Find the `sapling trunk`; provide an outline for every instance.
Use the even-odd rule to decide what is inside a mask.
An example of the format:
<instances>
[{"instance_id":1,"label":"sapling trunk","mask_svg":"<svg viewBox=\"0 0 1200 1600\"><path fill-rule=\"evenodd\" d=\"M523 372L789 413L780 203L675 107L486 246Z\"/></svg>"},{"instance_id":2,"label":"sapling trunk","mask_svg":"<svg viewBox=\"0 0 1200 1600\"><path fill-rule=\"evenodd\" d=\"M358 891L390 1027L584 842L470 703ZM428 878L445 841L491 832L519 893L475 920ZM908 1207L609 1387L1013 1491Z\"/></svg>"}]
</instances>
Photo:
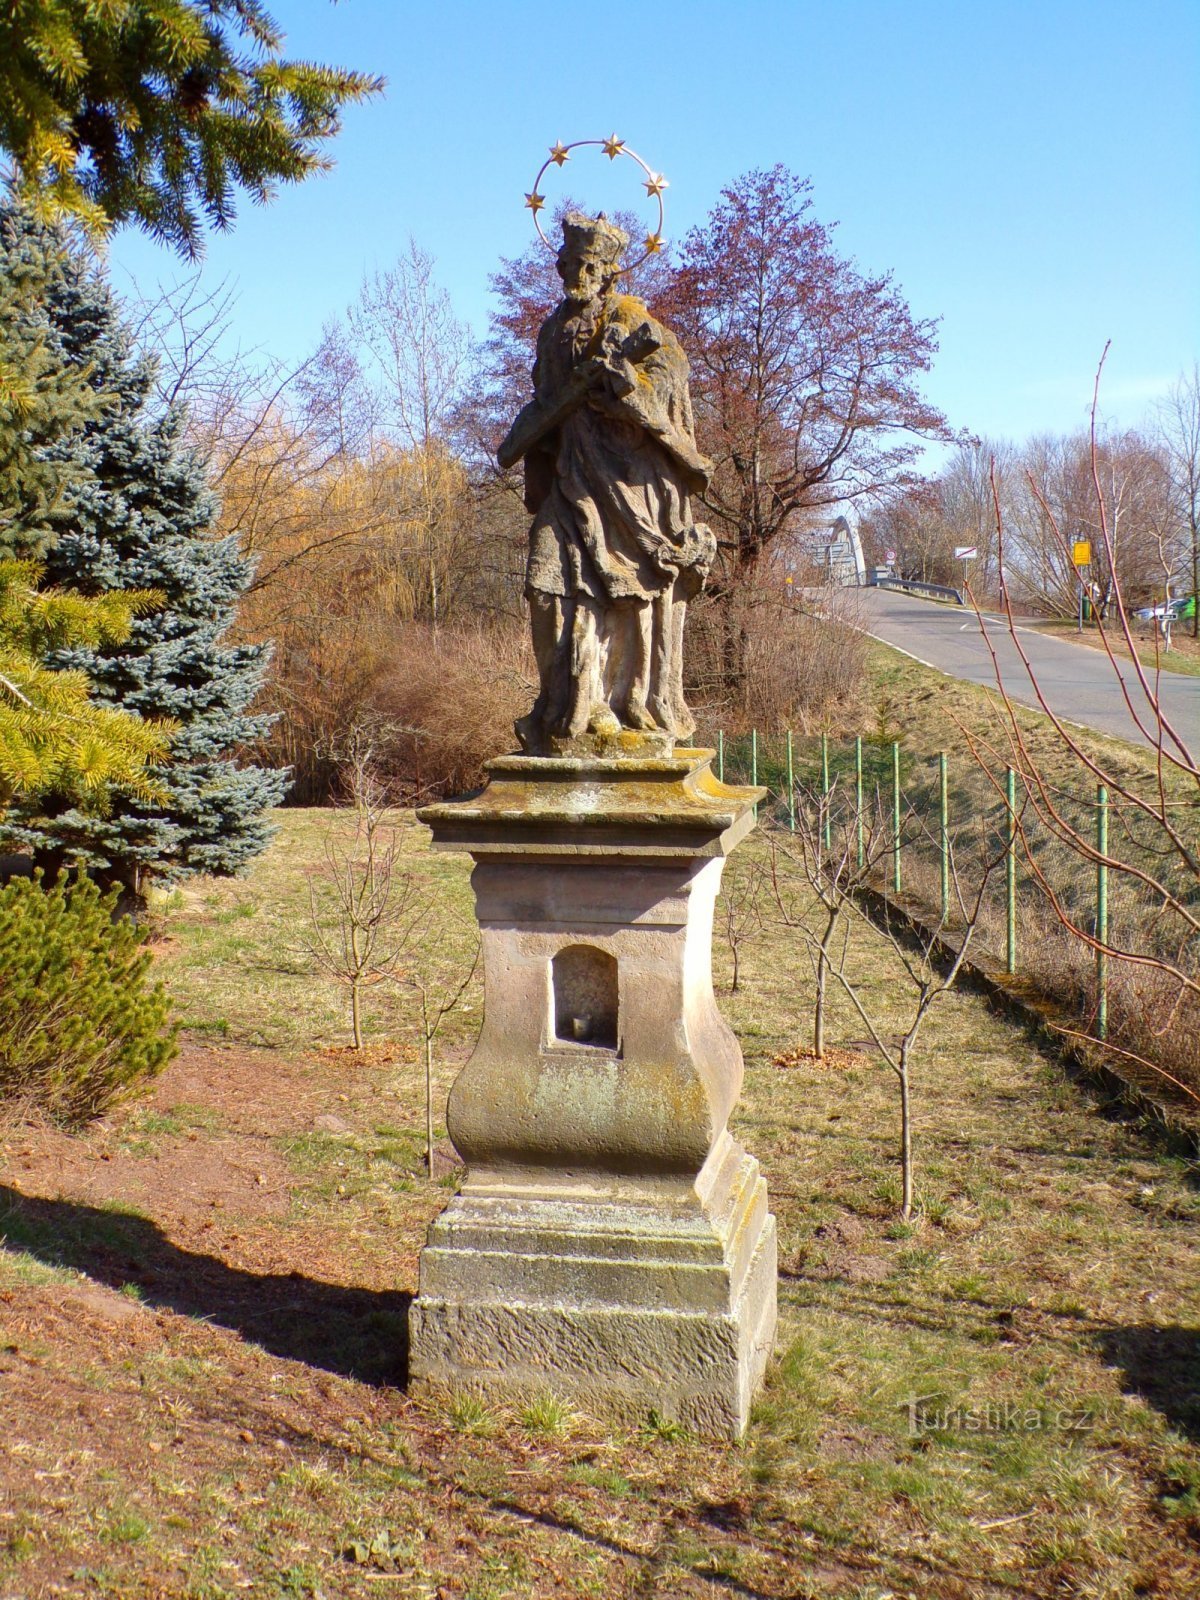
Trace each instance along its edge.
<instances>
[{"instance_id":1,"label":"sapling trunk","mask_svg":"<svg viewBox=\"0 0 1200 1600\"><path fill-rule=\"evenodd\" d=\"M361 998L362 977L365 963L362 945L362 931L355 916L350 924L350 981L352 1034L354 1050L361 1050L365 1044L362 1029ZM354 906L356 912L360 909L359 898L355 894L348 863L347 874L349 893L346 904ZM367 873L373 875L373 863L369 855L367 866Z\"/></svg>"},{"instance_id":2,"label":"sapling trunk","mask_svg":"<svg viewBox=\"0 0 1200 1600\"><path fill-rule=\"evenodd\" d=\"M361 985L358 979L352 979L350 985L352 1036L354 1050L362 1050L364 1043L361 1022Z\"/></svg>"},{"instance_id":3,"label":"sapling trunk","mask_svg":"<svg viewBox=\"0 0 1200 1600\"><path fill-rule=\"evenodd\" d=\"M432 1078L433 1039L427 1029L425 1036L425 1099L426 1121L426 1161L428 1177L432 1180L434 1167L434 1146Z\"/></svg>"},{"instance_id":4,"label":"sapling trunk","mask_svg":"<svg viewBox=\"0 0 1200 1600\"><path fill-rule=\"evenodd\" d=\"M898 1076L900 1085L901 1117L902 1218L907 1222L911 1220L913 1208L913 1163L910 1086L908 1059L908 1041L904 1040L901 1046Z\"/></svg>"},{"instance_id":5,"label":"sapling trunk","mask_svg":"<svg viewBox=\"0 0 1200 1600\"><path fill-rule=\"evenodd\" d=\"M825 929L818 947L816 970L816 989L814 1009L814 1058L819 1061L825 1059L825 1020L829 967L829 947L838 923L841 909L839 901L835 900L826 904L827 918Z\"/></svg>"}]
</instances>

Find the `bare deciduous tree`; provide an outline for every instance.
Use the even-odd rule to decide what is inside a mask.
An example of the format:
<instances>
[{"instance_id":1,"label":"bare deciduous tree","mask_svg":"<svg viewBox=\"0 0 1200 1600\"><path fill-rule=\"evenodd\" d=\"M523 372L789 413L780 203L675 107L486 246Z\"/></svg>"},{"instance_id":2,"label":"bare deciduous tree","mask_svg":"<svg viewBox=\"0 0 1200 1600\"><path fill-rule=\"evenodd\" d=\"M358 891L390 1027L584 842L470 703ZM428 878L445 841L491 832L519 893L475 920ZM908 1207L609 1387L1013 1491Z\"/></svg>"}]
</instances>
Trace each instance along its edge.
<instances>
[{"instance_id":1,"label":"bare deciduous tree","mask_svg":"<svg viewBox=\"0 0 1200 1600\"><path fill-rule=\"evenodd\" d=\"M898 577L957 586L962 580L962 564L954 555L956 547L971 546L979 552L970 567L976 592L985 596L995 592L997 575L992 503L993 479L1001 495L1011 494L1016 478L1016 451L1003 441L985 440L962 444L945 468L931 479L882 498L863 521L861 529L870 565L884 565L888 550L895 552L892 564Z\"/></svg>"},{"instance_id":2,"label":"bare deciduous tree","mask_svg":"<svg viewBox=\"0 0 1200 1600\"><path fill-rule=\"evenodd\" d=\"M729 864L723 878L720 924L732 960L731 993L738 992L740 985L742 951L744 946L763 930L761 901L766 879L764 865L758 860L750 859Z\"/></svg>"},{"instance_id":3,"label":"bare deciduous tree","mask_svg":"<svg viewBox=\"0 0 1200 1600\"><path fill-rule=\"evenodd\" d=\"M1165 452L1174 493L1176 509L1186 544L1186 565L1193 597L1200 596L1200 363L1194 363L1192 369L1177 380L1157 409L1157 430ZM1196 599L1192 612L1191 629L1193 638L1200 639L1200 598Z\"/></svg>"},{"instance_id":4,"label":"bare deciduous tree","mask_svg":"<svg viewBox=\"0 0 1200 1600\"><path fill-rule=\"evenodd\" d=\"M319 967L348 990L353 1047L360 1051L364 1046L363 992L396 978L400 963L420 930L425 910L412 876L398 867L399 844L395 828L388 822L382 791L376 772L376 747L369 730L355 728L348 738L342 770L355 808L355 831L348 846L332 833L324 840L325 885L333 897L336 918L331 930L320 907L316 881L310 881L310 925L307 946Z\"/></svg>"},{"instance_id":5,"label":"bare deciduous tree","mask_svg":"<svg viewBox=\"0 0 1200 1600\"><path fill-rule=\"evenodd\" d=\"M409 952L398 979L415 993L420 1009L423 1049L426 1147L425 1154L428 1177L433 1178L434 1134L433 1096L434 1045L443 1023L461 1004L478 968L480 953L478 935L474 938L473 956L470 966L464 969L455 949L453 936L443 908L435 909L431 903L426 908L420 939Z\"/></svg>"},{"instance_id":6,"label":"bare deciduous tree","mask_svg":"<svg viewBox=\"0 0 1200 1600\"><path fill-rule=\"evenodd\" d=\"M727 576L755 563L806 511L843 502L901 480L920 452L920 439L953 440L946 418L920 394L919 383L937 348L935 323L915 318L890 274L867 276L834 249L832 234L814 215L810 183L780 166L745 174L726 188L703 225L688 233L658 307L686 347L691 365L698 438L716 466L705 501L721 544Z\"/></svg>"},{"instance_id":7,"label":"bare deciduous tree","mask_svg":"<svg viewBox=\"0 0 1200 1600\"><path fill-rule=\"evenodd\" d=\"M972 868L973 887L964 887L954 840L949 843L955 927L952 936L942 922L922 934L893 920L889 909L881 920L871 918L861 901L848 891L843 899L848 923L830 952L830 971L896 1080L900 1101L901 1218L909 1221L914 1208L913 1085L912 1070L919 1036L933 1008L954 989L979 925L989 882L999 858L978 856ZM849 922L853 919L883 933L908 978L910 1006L907 1025L898 1039L885 1033L865 998L865 989L851 953Z\"/></svg>"},{"instance_id":8,"label":"bare deciduous tree","mask_svg":"<svg viewBox=\"0 0 1200 1600\"><path fill-rule=\"evenodd\" d=\"M831 955L853 902L878 876L881 865L893 849L889 818L885 818L877 797L865 799L863 813L842 814L836 782L827 795L799 785L795 794L795 834L772 833L770 837L770 863L772 898L783 925L799 930L813 968L814 984L813 1023L813 1056L818 1062L825 1059L827 1005ZM811 896L815 896L822 910L815 930L811 925ZM807 891L802 900L795 893L797 879Z\"/></svg>"},{"instance_id":9,"label":"bare deciduous tree","mask_svg":"<svg viewBox=\"0 0 1200 1600\"><path fill-rule=\"evenodd\" d=\"M447 440L466 371L469 346L466 328L455 315L448 293L436 283L434 258L410 237L407 249L392 266L367 278L350 313L350 328L376 374L381 423L401 448L427 450L434 442Z\"/></svg>"},{"instance_id":10,"label":"bare deciduous tree","mask_svg":"<svg viewBox=\"0 0 1200 1600\"><path fill-rule=\"evenodd\" d=\"M470 966L464 966L457 944L455 920L440 896L423 887L413 874L400 867L397 829L388 821L384 787L379 778L380 730L368 723L354 726L338 752L344 782L356 812L354 839L346 846L332 835L325 841L325 884L332 894L336 916L331 930L319 903L316 884L310 884L310 928L307 946L320 967L349 991L353 1048L364 1048L363 999L366 992L382 984L398 985L414 994L419 1008L424 1077L425 1162L430 1178L433 1174L434 1128L433 1095L434 1044L446 1020L460 1006L478 968L480 949L476 932Z\"/></svg>"},{"instance_id":11,"label":"bare deciduous tree","mask_svg":"<svg viewBox=\"0 0 1200 1600\"><path fill-rule=\"evenodd\" d=\"M829 981L838 985L895 1078L899 1092L900 1124L901 1217L909 1221L914 1210L913 1067L919 1038L932 1008L955 987L982 918L989 881L1003 856L952 837L946 841L951 897L945 914L923 932L880 892L881 865L890 857L895 841L892 821L876 796L865 801L861 819L853 806L838 807L835 798L802 788L798 794L795 836L777 836L772 842L772 889L782 922L802 936L814 970L813 1055L824 1060ZM886 1032L867 999L861 945L851 939L855 927L886 940L908 981L908 1022L898 1038ZM910 808L901 824L905 835L925 831L921 816ZM820 912L812 916L814 898Z\"/></svg>"}]
</instances>

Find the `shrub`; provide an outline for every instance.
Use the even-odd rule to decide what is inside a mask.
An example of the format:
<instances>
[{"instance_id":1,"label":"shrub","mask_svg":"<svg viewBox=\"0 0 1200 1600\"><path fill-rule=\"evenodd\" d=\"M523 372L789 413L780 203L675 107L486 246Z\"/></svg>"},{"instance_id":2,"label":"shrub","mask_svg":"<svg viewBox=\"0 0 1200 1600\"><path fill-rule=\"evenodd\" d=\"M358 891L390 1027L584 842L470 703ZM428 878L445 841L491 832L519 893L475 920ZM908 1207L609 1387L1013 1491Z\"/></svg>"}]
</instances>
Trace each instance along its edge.
<instances>
[{"instance_id":1,"label":"shrub","mask_svg":"<svg viewBox=\"0 0 1200 1600\"><path fill-rule=\"evenodd\" d=\"M396 641L389 667L374 688L373 710L391 727L390 747L385 756L385 770L397 793L414 804L441 795L460 793L484 782L483 762L518 748L513 723L528 710L538 691L527 628L522 624L461 624L436 636L425 624L410 624Z\"/></svg>"},{"instance_id":2,"label":"shrub","mask_svg":"<svg viewBox=\"0 0 1200 1600\"><path fill-rule=\"evenodd\" d=\"M792 728L800 732L851 726L857 721L869 646L858 624L856 591L829 586L800 587L793 601L780 598L785 584L774 570L743 577L734 591L702 600L689 608L685 654L688 699L706 739L717 726L733 731Z\"/></svg>"},{"instance_id":3,"label":"shrub","mask_svg":"<svg viewBox=\"0 0 1200 1600\"><path fill-rule=\"evenodd\" d=\"M115 892L105 896L87 879L44 887L39 876L13 881L0 892L0 1101L37 1106L60 1124L82 1124L157 1075L174 1056L176 1027L168 1023L169 1002L162 984L146 985L151 955L144 947L145 933L124 918L113 922Z\"/></svg>"},{"instance_id":4,"label":"shrub","mask_svg":"<svg viewBox=\"0 0 1200 1600\"><path fill-rule=\"evenodd\" d=\"M527 712L537 693L536 670L524 621L454 622L435 630L427 623L366 613L333 625L321 641L282 640L275 655L274 681L268 687L268 705L280 718L262 750L268 760L293 768L292 801L301 804L327 804L337 793L347 732L356 727L373 727L378 774L396 798L415 805L436 796L459 793L483 782L485 760L518 748L512 723Z\"/></svg>"}]
</instances>

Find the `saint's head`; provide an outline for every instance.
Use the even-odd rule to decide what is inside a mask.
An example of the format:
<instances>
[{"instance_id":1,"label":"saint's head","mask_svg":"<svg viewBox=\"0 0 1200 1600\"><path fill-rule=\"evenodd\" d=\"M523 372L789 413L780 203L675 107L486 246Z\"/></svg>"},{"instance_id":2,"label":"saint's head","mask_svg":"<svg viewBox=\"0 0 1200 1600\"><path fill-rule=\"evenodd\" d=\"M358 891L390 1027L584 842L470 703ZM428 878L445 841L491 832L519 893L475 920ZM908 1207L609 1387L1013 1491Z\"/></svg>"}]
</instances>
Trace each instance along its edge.
<instances>
[{"instance_id":1,"label":"saint's head","mask_svg":"<svg viewBox=\"0 0 1200 1600\"><path fill-rule=\"evenodd\" d=\"M621 256L629 242L629 235L609 222L603 213L594 219L580 212L569 212L562 222L564 241L557 255L557 269L562 280L566 297L573 301L585 303L607 293L619 274Z\"/></svg>"}]
</instances>

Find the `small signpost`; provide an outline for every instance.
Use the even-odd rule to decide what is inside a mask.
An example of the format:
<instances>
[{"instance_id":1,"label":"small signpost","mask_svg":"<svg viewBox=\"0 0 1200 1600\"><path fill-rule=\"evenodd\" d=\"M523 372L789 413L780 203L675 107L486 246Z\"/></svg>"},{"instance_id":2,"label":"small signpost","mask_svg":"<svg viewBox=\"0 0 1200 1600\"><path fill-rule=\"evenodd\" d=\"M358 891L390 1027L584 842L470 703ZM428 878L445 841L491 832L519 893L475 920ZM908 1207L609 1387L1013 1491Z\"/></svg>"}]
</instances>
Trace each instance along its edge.
<instances>
[{"instance_id":1,"label":"small signpost","mask_svg":"<svg viewBox=\"0 0 1200 1600\"><path fill-rule=\"evenodd\" d=\"M1073 544L1072 561L1077 573L1079 589L1077 631L1083 633L1084 592L1085 586L1084 569L1091 566L1091 545L1089 540L1075 540Z\"/></svg>"},{"instance_id":2,"label":"small signpost","mask_svg":"<svg viewBox=\"0 0 1200 1600\"><path fill-rule=\"evenodd\" d=\"M977 558L978 551L976 546L968 545L955 546L955 558L963 562L963 588L965 593L967 586L967 562Z\"/></svg>"}]
</instances>

